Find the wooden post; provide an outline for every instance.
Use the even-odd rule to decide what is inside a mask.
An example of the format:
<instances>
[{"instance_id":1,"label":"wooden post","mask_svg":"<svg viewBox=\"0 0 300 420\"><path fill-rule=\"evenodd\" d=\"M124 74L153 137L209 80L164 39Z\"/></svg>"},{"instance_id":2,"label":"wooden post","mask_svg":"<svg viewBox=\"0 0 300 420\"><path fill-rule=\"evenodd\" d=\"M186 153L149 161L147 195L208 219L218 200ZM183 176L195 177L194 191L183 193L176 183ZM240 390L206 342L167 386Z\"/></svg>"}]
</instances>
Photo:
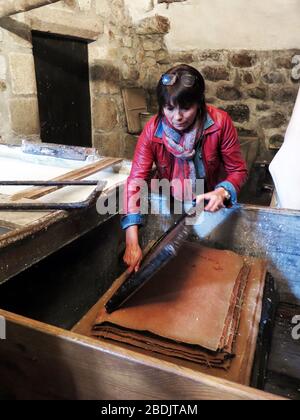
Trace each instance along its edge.
<instances>
[{"instance_id":1,"label":"wooden post","mask_svg":"<svg viewBox=\"0 0 300 420\"><path fill-rule=\"evenodd\" d=\"M12 15L19 13L28 11L37 8L60 1L61 0L17 0L19 1L13 0L0 0L0 18L6 17Z\"/></svg>"}]
</instances>

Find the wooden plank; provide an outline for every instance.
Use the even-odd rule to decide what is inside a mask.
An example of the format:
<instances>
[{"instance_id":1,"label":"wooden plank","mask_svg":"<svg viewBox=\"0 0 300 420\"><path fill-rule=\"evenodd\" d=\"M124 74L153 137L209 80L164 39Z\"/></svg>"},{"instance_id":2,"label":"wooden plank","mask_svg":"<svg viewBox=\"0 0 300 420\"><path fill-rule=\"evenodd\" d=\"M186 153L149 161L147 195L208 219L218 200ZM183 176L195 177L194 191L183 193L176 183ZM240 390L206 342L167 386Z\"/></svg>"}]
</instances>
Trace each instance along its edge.
<instances>
[{"instance_id":1,"label":"wooden plank","mask_svg":"<svg viewBox=\"0 0 300 420\"><path fill-rule=\"evenodd\" d=\"M124 160L120 158L105 158L99 162L93 163L82 168L77 169L55 178L51 181L56 181L79 180L96 173L109 167L119 163ZM57 190L59 187L46 187L44 188L31 188L20 192L15 194L10 198L13 202L22 198L32 199L36 199Z\"/></svg>"},{"instance_id":2,"label":"wooden plank","mask_svg":"<svg viewBox=\"0 0 300 420\"><path fill-rule=\"evenodd\" d=\"M106 343L99 343L95 340L91 339L57 328L21 317L1 310L0 315L6 319L6 331L7 339L1 341L0 350L0 389L7 395L15 399L72 399L79 400L83 399L94 400L142 399L165 400L202 400L206 399L217 400L276 400L281 398L269 394L195 372L191 369L180 367L173 363L164 362L154 357L146 356Z\"/></svg>"},{"instance_id":3,"label":"wooden plank","mask_svg":"<svg viewBox=\"0 0 300 420\"><path fill-rule=\"evenodd\" d=\"M0 211L0 225L6 227L15 229L16 228L20 228L36 221L50 214L50 212L30 212L26 211L22 212ZM2 194L0 194L0 203L5 202L3 203L10 201L11 196Z\"/></svg>"},{"instance_id":4,"label":"wooden plank","mask_svg":"<svg viewBox=\"0 0 300 420\"><path fill-rule=\"evenodd\" d=\"M144 89L140 88L123 88L122 92L128 129L128 133L135 134L140 133L141 131L140 113L147 112L147 105L146 100L145 93Z\"/></svg>"}]
</instances>

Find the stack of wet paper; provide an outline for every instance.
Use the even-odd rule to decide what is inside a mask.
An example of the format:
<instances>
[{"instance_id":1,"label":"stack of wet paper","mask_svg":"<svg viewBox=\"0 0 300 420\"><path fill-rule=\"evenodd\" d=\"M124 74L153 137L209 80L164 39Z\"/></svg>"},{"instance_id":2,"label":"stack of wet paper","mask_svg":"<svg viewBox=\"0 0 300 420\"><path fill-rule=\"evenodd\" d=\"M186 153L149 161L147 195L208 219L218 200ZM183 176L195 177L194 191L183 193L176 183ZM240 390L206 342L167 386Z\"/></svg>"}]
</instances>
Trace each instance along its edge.
<instances>
[{"instance_id":1,"label":"stack of wet paper","mask_svg":"<svg viewBox=\"0 0 300 420\"><path fill-rule=\"evenodd\" d=\"M242 372L248 372L253 359L261 312L262 296L266 274L266 266L263 260L243 257L232 252L206 248L197 244L185 243L177 257L161 270L120 309L108 315L104 307L100 312L93 327L92 335L98 337L132 345L165 356L172 356L201 364L213 369L234 369L236 377ZM114 286L105 296L104 304L113 295Z\"/></svg>"}]
</instances>

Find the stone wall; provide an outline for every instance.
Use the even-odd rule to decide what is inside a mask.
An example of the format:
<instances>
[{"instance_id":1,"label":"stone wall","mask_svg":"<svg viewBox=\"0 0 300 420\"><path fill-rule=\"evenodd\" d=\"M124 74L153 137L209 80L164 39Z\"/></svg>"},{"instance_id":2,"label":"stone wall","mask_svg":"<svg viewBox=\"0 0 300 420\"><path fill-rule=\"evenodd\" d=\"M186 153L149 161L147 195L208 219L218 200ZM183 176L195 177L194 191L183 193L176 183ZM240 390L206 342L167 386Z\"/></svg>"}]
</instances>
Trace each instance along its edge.
<instances>
[{"instance_id":1,"label":"stone wall","mask_svg":"<svg viewBox=\"0 0 300 420\"><path fill-rule=\"evenodd\" d=\"M143 47L122 0L98 0L96 4L96 13L104 22L104 32L95 42L90 44L89 52L90 66L90 74L92 98L93 132L93 143L103 155L132 157L137 138L127 135L126 117L122 97L122 88L137 86L140 78L139 64L143 59L141 54Z\"/></svg>"},{"instance_id":2,"label":"stone wall","mask_svg":"<svg viewBox=\"0 0 300 420\"><path fill-rule=\"evenodd\" d=\"M263 150L270 148L279 148L282 142L292 112L299 87L299 72L295 71L295 63L299 62L300 50L252 51L242 50L195 50L169 53L164 41L165 35L169 31L168 19L156 16L143 19L136 27L139 50L136 56L137 63L130 63L131 71L137 71L135 85L144 87L147 91L149 98L149 110L156 112L156 101L155 88L160 75L169 68L179 63L187 63L197 68L203 75L206 81L207 89L206 96L207 102L225 110L230 114L240 135L259 139Z\"/></svg>"},{"instance_id":3,"label":"stone wall","mask_svg":"<svg viewBox=\"0 0 300 420\"><path fill-rule=\"evenodd\" d=\"M66 0L66 1L43 7L32 11L1 19L0 24L0 134L2 142L17 143L23 138L34 138L38 140L40 135L39 113L38 108L36 80L32 48L31 31L35 30L84 39L93 42L104 32L103 20L99 17L95 17L95 4L93 0Z\"/></svg>"},{"instance_id":4,"label":"stone wall","mask_svg":"<svg viewBox=\"0 0 300 420\"><path fill-rule=\"evenodd\" d=\"M0 134L2 143L18 143L24 138L33 138L39 141L40 131L37 92L31 36L31 31L34 30L89 40L90 85L91 99L93 145L104 155L132 157L137 138L127 134L125 112L122 97L122 87L142 86L151 91L159 76L160 66L166 55L163 36L168 31L169 25L167 19L153 18L150 25L134 27L123 0L66 0L61 2L0 20Z\"/></svg>"},{"instance_id":5,"label":"stone wall","mask_svg":"<svg viewBox=\"0 0 300 420\"><path fill-rule=\"evenodd\" d=\"M299 77L293 70L292 58L300 54L298 50L268 51L231 51L203 50L174 54L170 57L172 64L179 62L185 62L198 68L206 80L207 90L206 96L207 102L225 110L230 114L241 136L249 136L258 137L262 142L263 146L279 147L282 142L294 105L299 87Z\"/></svg>"},{"instance_id":6,"label":"stone wall","mask_svg":"<svg viewBox=\"0 0 300 420\"><path fill-rule=\"evenodd\" d=\"M135 23L146 17L153 16L157 14L168 18L171 23L171 28L166 38L166 43L170 51L176 51L196 49L217 49L230 50L235 49L258 50L280 50L300 47L299 3L297 0L246 0L205 0L170 1L148 0L124 0L132 18Z\"/></svg>"},{"instance_id":7,"label":"stone wall","mask_svg":"<svg viewBox=\"0 0 300 420\"><path fill-rule=\"evenodd\" d=\"M123 87L134 86L143 87L147 92L149 111L156 112L157 108L155 91L157 83L162 73L178 63L186 63L196 67L204 76L207 86L207 102L225 110L231 115L240 135L260 140L262 152L269 148L280 148L290 118L299 86L299 75L295 70L294 58L299 56L300 50L276 50L272 51L242 50L187 50L180 52L169 52L164 39L170 28L170 22L162 16L152 16L133 24L125 9L122 5L123 1L118 1L120 15L126 16L121 27L116 19L110 29L115 42L119 42L118 52L119 62L117 67L113 55L111 66L99 59L99 50L95 55L95 78L99 77L106 80L98 80L97 101L101 110L101 103L107 95L112 95L120 115L111 132L107 133L104 119L102 127L96 129L95 143L111 154L118 152L128 157L132 157L136 140L135 136L125 135L122 140L122 133L126 126L122 101L118 90ZM117 120L118 112L112 109L110 114ZM110 108L115 106L111 103L106 103Z\"/></svg>"},{"instance_id":8,"label":"stone wall","mask_svg":"<svg viewBox=\"0 0 300 420\"><path fill-rule=\"evenodd\" d=\"M299 77L294 78L292 58L298 55L300 51L294 50L261 51L255 50L222 50L196 49L177 52L168 50L165 40L172 24L165 16L151 16L134 23L124 0L67 0L37 10L1 20L0 25L0 133L2 141L14 143L25 137L39 138L40 133L35 75L31 39L31 29L78 37L89 41L90 81L93 135L93 143L103 155L132 157L137 137L127 135L125 112L121 92L123 87L143 87L146 92L150 111L156 112L155 88L160 75L170 67L178 63L186 63L197 67L203 74L207 82L207 102L216 106L221 107L230 113L241 135L257 137L261 140L263 146L277 147L281 142L290 117L299 85Z\"/></svg>"}]
</instances>

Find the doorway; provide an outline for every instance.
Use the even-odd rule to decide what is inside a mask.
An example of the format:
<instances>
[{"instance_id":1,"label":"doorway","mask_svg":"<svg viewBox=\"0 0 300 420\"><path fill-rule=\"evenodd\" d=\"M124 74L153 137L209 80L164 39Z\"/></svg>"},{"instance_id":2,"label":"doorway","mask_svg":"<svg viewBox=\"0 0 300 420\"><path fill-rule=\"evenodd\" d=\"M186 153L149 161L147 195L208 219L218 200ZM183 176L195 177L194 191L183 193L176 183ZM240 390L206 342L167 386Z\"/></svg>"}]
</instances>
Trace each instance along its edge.
<instances>
[{"instance_id":1,"label":"doorway","mask_svg":"<svg viewBox=\"0 0 300 420\"><path fill-rule=\"evenodd\" d=\"M91 125L91 112L90 95L88 49L87 41L58 36L34 31L32 34L33 50L37 83L41 136L42 142L88 147L92 146Z\"/></svg>"}]
</instances>

